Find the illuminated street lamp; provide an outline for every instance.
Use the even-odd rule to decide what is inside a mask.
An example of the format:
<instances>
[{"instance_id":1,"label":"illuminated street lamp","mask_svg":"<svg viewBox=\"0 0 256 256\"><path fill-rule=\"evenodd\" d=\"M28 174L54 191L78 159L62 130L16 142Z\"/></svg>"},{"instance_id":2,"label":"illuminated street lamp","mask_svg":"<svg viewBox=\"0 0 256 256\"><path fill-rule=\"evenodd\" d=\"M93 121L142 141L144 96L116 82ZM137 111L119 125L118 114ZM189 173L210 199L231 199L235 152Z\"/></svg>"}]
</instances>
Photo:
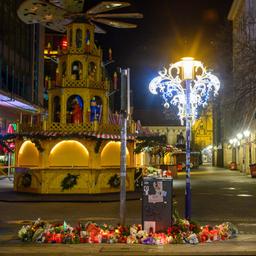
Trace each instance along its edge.
<instances>
[{"instance_id":1,"label":"illuminated street lamp","mask_svg":"<svg viewBox=\"0 0 256 256\"><path fill-rule=\"evenodd\" d=\"M212 91L213 95L217 95L220 85L219 79L206 70L201 62L197 61L190 57L185 57L180 61L170 65L168 69L165 68L159 72L159 76L155 77L149 84L149 89L152 94L160 94L164 100L164 107L169 108L171 104L178 107L178 115L182 125L186 122L186 178L185 201L185 218L189 220L191 217L191 199L190 176L190 156L191 124L195 121L198 116L198 110L200 106L205 107Z\"/></svg>"},{"instance_id":2,"label":"illuminated street lamp","mask_svg":"<svg viewBox=\"0 0 256 256\"><path fill-rule=\"evenodd\" d=\"M236 137L237 137L238 140L241 140L243 138L243 134L242 133L238 133Z\"/></svg>"},{"instance_id":3,"label":"illuminated street lamp","mask_svg":"<svg viewBox=\"0 0 256 256\"><path fill-rule=\"evenodd\" d=\"M245 130L243 133L246 139L247 138L250 136L250 131L249 130Z\"/></svg>"}]
</instances>

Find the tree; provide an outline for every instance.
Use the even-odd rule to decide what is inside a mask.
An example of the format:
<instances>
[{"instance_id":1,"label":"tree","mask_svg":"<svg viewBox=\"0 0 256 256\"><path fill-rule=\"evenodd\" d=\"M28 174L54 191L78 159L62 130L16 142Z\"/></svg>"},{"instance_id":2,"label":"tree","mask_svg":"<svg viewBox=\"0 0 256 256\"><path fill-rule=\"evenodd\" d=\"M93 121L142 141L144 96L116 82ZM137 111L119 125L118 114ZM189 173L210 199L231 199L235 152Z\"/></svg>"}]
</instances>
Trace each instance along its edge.
<instances>
[{"instance_id":1,"label":"tree","mask_svg":"<svg viewBox=\"0 0 256 256\"><path fill-rule=\"evenodd\" d=\"M235 121L238 129L247 129L250 125L252 121L255 114L256 108L256 103L255 99L256 95L256 57L256 18L254 12L247 11L249 12L245 15L240 17L234 24L233 43L234 41L233 54L233 70L234 78L235 100L234 110L235 116ZM241 119L243 121L241 124Z\"/></svg>"}]
</instances>

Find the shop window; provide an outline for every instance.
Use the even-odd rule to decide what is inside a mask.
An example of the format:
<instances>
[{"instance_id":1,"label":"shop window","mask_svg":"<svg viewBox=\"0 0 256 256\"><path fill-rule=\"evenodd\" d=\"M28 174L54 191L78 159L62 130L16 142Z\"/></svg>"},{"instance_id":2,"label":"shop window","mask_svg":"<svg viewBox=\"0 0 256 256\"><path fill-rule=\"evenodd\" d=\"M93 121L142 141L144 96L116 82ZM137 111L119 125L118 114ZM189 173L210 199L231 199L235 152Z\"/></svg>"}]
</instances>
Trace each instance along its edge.
<instances>
[{"instance_id":1,"label":"shop window","mask_svg":"<svg viewBox=\"0 0 256 256\"><path fill-rule=\"evenodd\" d=\"M120 164L120 155L121 143L119 142L111 141L107 143L101 152L101 166L119 166ZM130 164L130 156L127 146L126 149L126 163L128 167Z\"/></svg>"},{"instance_id":2,"label":"shop window","mask_svg":"<svg viewBox=\"0 0 256 256\"><path fill-rule=\"evenodd\" d=\"M39 152L36 147L35 144L30 141L25 141L20 148L20 149L18 153L18 165L21 166L38 166L39 164Z\"/></svg>"},{"instance_id":3,"label":"shop window","mask_svg":"<svg viewBox=\"0 0 256 256\"><path fill-rule=\"evenodd\" d=\"M49 165L52 166L88 166L89 162L89 153L86 147L81 143L77 141L73 140L66 140L60 142L53 147L50 153L49 158Z\"/></svg>"}]
</instances>

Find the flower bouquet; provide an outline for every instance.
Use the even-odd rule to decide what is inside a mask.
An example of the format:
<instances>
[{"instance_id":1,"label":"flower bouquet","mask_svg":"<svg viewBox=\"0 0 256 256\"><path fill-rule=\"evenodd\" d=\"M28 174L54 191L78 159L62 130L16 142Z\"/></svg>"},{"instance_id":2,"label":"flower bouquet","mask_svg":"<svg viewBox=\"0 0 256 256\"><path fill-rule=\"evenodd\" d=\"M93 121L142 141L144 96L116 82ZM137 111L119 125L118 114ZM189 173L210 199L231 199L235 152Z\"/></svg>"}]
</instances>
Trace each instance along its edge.
<instances>
[{"instance_id":1,"label":"flower bouquet","mask_svg":"<svg viewBox=\"0 0 256 256\"><path fill-rule=\"evenodd\" d=\"M201 227L194 222L183 219L179 219L170 227L165 231L167 232L159 233L147 232L143 230L141 225L121 226L120 225L115 227L107 224L99 225L95 223L91 222L84 224L79 223L76 227L72 227L65 222L62 224L51 224L39 219L30 225L23 226L19 231L18 235L21 240L25 242L48 243L62 243L66 244L85 243L117 243L162 245L180 243L197 244L201 242L210 242L220 240L224 240L236 237L238 233L237 228L232 224L228 222L215 226L206 225Z\"/></svg>"}]
</instances>

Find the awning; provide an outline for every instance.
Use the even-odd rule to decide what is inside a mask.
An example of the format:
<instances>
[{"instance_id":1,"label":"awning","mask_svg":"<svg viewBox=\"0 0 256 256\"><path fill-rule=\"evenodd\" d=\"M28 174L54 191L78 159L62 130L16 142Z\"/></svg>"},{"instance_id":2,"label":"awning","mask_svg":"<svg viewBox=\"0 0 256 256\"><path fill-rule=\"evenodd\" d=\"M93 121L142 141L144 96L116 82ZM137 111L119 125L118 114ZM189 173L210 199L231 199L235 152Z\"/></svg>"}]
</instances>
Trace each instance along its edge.
<instances>
[{"instance_id":1,"label":"awning","mask_svg":"<svg viewBox=\"0 0 256 256\"><path fill-rule=\"evenodd\" d=\"M97 132L85 132L87 131L81 132L66 132L62 131L58 132L52 131L37 131L35 132L25 132L17 134L18 136L23 137L32 138L45 139L49 139L49 138L53 139L66 138L66 139L75 137L76 138L91 138L107 140L120 140L120 134L99 133ZM135 140L136 137L133 135L127 135L127 140Z\"/></svg>"},{"instance_id":2,"label":"awning","mask_svg":"<svg viewBox=\"0 0 256 256\"><path fill-rule=\"evenodd\" d=\"M26 101L21 99L22 98L12 96L0 90L0 106L13 108L18 110L35 113L40 112L40 108L39 107L29 103L29 102Z\"/></svg>"}]
</instances>

